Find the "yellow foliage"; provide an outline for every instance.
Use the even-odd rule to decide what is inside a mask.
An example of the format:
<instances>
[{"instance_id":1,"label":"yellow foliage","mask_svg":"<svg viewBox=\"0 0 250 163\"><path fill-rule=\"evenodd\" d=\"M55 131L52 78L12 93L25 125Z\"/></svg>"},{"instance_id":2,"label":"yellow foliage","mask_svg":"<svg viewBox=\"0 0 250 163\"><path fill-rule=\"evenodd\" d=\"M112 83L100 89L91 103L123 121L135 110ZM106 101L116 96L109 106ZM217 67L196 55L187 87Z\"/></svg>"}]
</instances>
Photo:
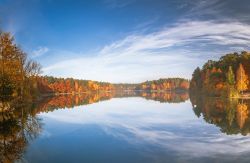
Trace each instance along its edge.
<instances>
[{"instance_id":1,"label":"yellow foliage","mask_svg":"<svg viewBox=\"0 0 250 163\"><path fill-rule=\"evenodd\" d=\"M246 104L238 104L237 107L237 122L241 130L244 126L245 122L248 117L248 108Z\"/></svg>"},{"instance_id":2,"label":"yellow foliage","mask_svg":"<svg viewBox=\"0 0 250 163\"><path fill-rule=\"evenodd\" d=\"M238 91L243 91L247 89L248 87L248 82L249 84L248 77L246 74L242 64L240 64L238 70L237 69L237 74L236 79L237 77L236 86L236 87Z\"/></svg>"}]
</instances>

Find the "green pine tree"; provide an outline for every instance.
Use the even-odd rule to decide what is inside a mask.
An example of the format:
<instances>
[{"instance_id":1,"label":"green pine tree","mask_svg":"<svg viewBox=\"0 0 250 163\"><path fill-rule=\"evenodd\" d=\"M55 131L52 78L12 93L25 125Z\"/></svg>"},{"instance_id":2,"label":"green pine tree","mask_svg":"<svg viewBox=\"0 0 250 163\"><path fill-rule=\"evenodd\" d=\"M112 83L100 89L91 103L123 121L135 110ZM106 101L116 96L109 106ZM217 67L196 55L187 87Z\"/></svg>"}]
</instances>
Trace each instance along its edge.
<instances>
[{"instance_id":1,"label":"green pine tree","mask_svg":"<svg viewBox=\"0 0 250 163\"><path fill-rule=\"evenodd\" d=\"M232 66L229 66L229 69L227 75L227 83L231 86L233 86L235 83L235 76L232 69Z\"/></svg>"}]
</instances>

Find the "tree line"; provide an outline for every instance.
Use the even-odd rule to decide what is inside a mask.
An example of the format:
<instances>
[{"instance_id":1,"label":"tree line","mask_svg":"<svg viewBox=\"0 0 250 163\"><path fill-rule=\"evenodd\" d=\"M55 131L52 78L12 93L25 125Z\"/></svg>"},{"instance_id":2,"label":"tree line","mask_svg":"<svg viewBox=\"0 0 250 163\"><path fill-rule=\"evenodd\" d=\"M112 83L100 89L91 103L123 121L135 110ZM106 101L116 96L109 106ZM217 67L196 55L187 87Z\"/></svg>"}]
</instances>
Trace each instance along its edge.
<instances>
[{"instance_id":1,"label":"tree line","mask_svg":"<svg viewBox=\"0 0 250 163\"><path fill-rule=\"evenodd\" d=\"M41 94L52 93L70 93L74 94L87 92L110 91L136 91L140 90L145 91L167 91L174 90L172 91L179 90L188 90L189 86L189 81L185 79L181 78L171 78L148 81L136 84L129 84L125 83L119 84L114 84L106 82L101 82L89 80L82 80L70 78L57 78L50 76L39 76L37 81L37 87L39 91Z\"/></svg>"},{"instance_id":2,"label":"tree line","mask_svg":"<svg viewBox=\"0 0 250 163\"><path fill-rule=\"evenodd\" d=\"M249 80L250 72L250 53L245 51L239 53L233 53L227 54L223 56L217 61L210 60L205 63L202 68L197 67L192 74L192 78L190 84L190 92L197 92L211 96L236 97L242 97L247 96L247 94L250 90Z\"/></svg>"},{"instance_id":3,"label":"tree line","mask_svg":"<svg viewBox=\"0 0 250 163\"><path fill-rule=\"evenodd\" d=\"M149 81L141 82L143 83L133 84L123 84L125 83L117 84L113 84L115 90L127 90L144 91L155 91L159 92L166 91L179 91L177 90L183 91L183 90L185 91L189 89L189 80L182 78L164 78L166 79L161 79Z\"/></svg>"},{"instance_id":4,"label":"tree line","mask_svg":"<svg viewBox=\"0 0 250 163\"><path fill-rule=\"evenodd\" d=\"M160 91L169 91L174 90L172 91L181 90L188 90L189 88L189 80L181 78L165 78L167 79L162 79L150 81L147 81L139 84L136 88L138 90L143 90Z\"/></svg>"},{"instance_id":5,"label":"tree line","mask_svg":"<svg viewBox=\"0 0 250 163\"><path fill-rule=\"evenodd\" d=\"M50 76L39 76L37 82L37 86L40 93L40 94L53 93L70 93L74 94L90 92L103 91L109 91L113 90L113 86L111 83L94 81L90 80L82 80L70 78L58 78Z\"/></svg>"}]
</instances>

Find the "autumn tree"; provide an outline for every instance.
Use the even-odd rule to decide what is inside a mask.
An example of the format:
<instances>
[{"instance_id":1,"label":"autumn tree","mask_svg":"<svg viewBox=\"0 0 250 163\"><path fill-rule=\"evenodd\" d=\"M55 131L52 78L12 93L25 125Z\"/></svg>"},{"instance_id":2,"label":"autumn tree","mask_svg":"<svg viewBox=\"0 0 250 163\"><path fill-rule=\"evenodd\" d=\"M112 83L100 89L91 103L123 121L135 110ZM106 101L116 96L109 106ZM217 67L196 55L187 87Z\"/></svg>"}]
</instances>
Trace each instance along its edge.
<instances>
[{"instance_id":1,"label":"autumn tree","mask_svg":"<svg viewBox=\"0 0 250 163\"><path fill-rule=\"evenodd\" d=\"M17 74L19 65L18 62L18 57L16 51L17 48L16 47L13 43L13 39L10 35L9 33L0 33L0 53L1 65L0 63L1 73L1 95L11 95L14 91L14 90L17 85L17 80L16 80L19 76L19 74Z\"/></svg>"},{"instance_id":2,"label":"autumn tree","mask_svg":"<svg viewBox=\"0 0 250 163\"><path fill-rule=\"evenodd\" d=\"M31 60L27 60L27 55L14 43L14 39L11 35L10 33L0 32L0 74L1 82L0 84L1 96L11 96L22 97L26 94L27 95L31 95L31 89L34 85L34 80L36 76L40 73L41 68L39 64Z\"/></svg>"},{"instance_id":3,"label":"autumn tree","mask_svg":"<svg viewBox=\"0 0 250 163\"><path fill-rule=\"evenodd\" d=\"M237 74L236 79L237 77L236 86L237 90L241 92L245 90L247 90L249 81L248 80L248 76L246 74L242 64L240 64L238 70L237 69Z\"/></svg>"}]
</instances>

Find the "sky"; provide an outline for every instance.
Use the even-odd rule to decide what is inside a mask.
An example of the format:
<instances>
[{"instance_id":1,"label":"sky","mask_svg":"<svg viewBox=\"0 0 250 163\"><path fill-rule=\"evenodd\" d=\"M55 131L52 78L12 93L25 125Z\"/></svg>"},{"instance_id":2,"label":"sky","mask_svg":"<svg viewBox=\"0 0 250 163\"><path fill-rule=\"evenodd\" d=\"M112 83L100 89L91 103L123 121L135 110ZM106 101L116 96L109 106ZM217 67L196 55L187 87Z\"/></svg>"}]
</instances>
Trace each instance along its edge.
<instances>
[{"instance_id":1,"label":"sky","mask_svg":"<svg viewBox=\"0 0 250 163\"><path fill-rule=\"evenodd\" d=\"M39 62L42 66L43 75L51 75L64 78L71 77L79 79L86 79L119 83L123 82L133 83L162 78L173 77L182 77L190 79L193 71L197 66L201 66L209 59L218 59L223 55L227 53L234 52L246 51L250 50L250 0L218 0L0 0L0 29L6 32L10 32L15 38L16 43L28 54L30 58Z\"/></svg>"}]
</instances>

